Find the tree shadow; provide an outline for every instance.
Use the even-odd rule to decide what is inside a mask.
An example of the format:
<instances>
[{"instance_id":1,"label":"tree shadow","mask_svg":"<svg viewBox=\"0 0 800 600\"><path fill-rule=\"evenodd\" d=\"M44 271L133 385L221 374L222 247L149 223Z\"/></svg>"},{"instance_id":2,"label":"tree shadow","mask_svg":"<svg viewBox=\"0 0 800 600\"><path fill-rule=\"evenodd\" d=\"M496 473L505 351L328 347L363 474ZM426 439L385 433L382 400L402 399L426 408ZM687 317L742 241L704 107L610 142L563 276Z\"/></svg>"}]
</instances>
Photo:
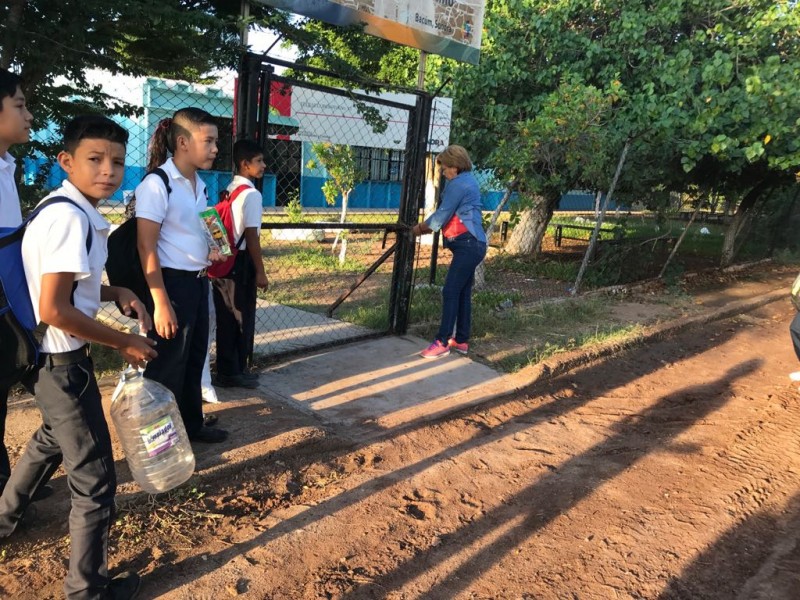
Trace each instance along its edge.
<instances>
[{"instance_id":1,"label":"tree shadow","mask_svg":"<svg viewBox=\"0 0 800 600\"><path fill-rule=\"evenodd\" d=\"M400 589L407 583L433 567L443 563L489 536L495 531L523 517L521 522L493 541L475 552L448 575L439 579L426 593L426 598L452 598L464 591L487 570L499 562L514 549L560 515L568 511L602 485L613 479L652 452L668 449L673 439L697 422L722 407L727 402L732 382L754 372L763 361L751 360L735 366L712 383L689 387L663 397L654 405L639 413L627 416L610 426L610 436L592 448L558 466L557 470L546 474L534 484L515 495L504 499L503 504L449 535L439 546L421 552L389 572L341 596L341 600L349 600ZM606 458L603 468L598 469L598 455ZM687 399L691 402L692 415L687 414ZM658 432L651 435L642 435L643 431ZM568 471L569 477L561 476Z\"/></svg>"},{"instance_id":2,"label":"tree shadow","mask_svg":"<svg viewBox=\"0 0 800 600\"><path fill-rule=\"evenodd\" d=\"M739 598L743 600L795 600L800 597L800 492L787 503L787 508L779 513L771 510L758 511L731 527L687 566L680 575L670 579L664 591L658 596L658 600L703 600Z\"/></svg>"},{"instance_id":3,"label":"tree shadow","mask_svg":"<svg viewBox=\"0 0 800 600\"><path fill-rule=\"evenodd\" d=\"M528 411L503 420L500 424L476 432L472 437L416 462L391 471L357 485L300 512L250 540L204 557L220 564L326 517L332 516L350 506L438 464L512 434L509 428L502 430L503 426L515 420L535 424L565 415L582 406L594 398L662 368L660 361L628 361L624 369L613 369L614 358L588 367L578 374L570 373L526 390L487 402L482 408L489 411L515 401L524 392L557 398ZM659 356L664 360L679 360L704 351L723 342L737 330L726 324L715 339L707 335L701 340L671 339L660 342ZM146 585L151 593L166 593L186 582L170 576L177 570L186 573L209 564L194 555L174 564L157 566L146 578ZM590 452L610 452L621 443L640 419L651 419L662 427L672 405L681 399L674 394L660 400L656 407L626 419L618 425L618 434ZM724 403L724 395L733 378L744 376L758 366L755 360L730 370L726 376L711 384L687 389L686 394L706 394L714 396L698 408L698 419L715 410ZM689 427L695 419L684 419L674 427L674 432L634 449L632 456L618 458L600 478L595 478L597 484L603 483L652 450L662 448L679 432ZM516 539L532 528L538 528L570 504L560 504L527 519L519 533L492 545L490 553L498 552L498 557L513 547ZM439 552L448 553L443 547L425 554L426 560L419 559L402 566L405 577L396 571L381 578L379 583L387 588L394 585L394 578L400 578L400 583L425 569L426 561L434 561ZM524 502L529 505L560 484L557 474L543 480L524 492ZM577 377L590 384L592 393L582 398L558 398L559 393L572 388L571 383ZM478 539L492 528L485 520L469 526L452 539ZM387 431L385 435L370 442L386 443L399 435L430 425L429 420L405 427L400 431ZM260 456L231 466L230 473L241 472L264 461ZM325 459L332 461L360 447L356 444L330 453ZM474 407L444 417L439 421L457 421L474 411ZM585 489L575 489L564 497L582 498L596 486ZM572 468L589 468L576 457L568 466ZM380 597L384 588L377 586L368 588ZM452 597L449 588L441 588L442 597ZM469 573L464 573L464 581L469 580ZM471 564L465 571L476 568ZM489 558L481 555L484 562Z\"/></svg>"}]
</instances>

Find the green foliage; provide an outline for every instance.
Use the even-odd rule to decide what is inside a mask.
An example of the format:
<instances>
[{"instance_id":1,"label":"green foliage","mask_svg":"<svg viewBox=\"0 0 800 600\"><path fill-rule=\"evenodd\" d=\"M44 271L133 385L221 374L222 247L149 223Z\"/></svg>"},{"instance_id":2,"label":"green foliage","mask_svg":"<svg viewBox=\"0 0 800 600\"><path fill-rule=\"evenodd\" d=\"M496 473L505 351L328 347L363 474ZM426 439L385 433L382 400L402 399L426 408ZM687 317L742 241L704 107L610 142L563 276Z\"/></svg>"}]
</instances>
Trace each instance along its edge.
<instances>
[{"instance_id":1,"label":"green foliage","mask_svg":"<svg viewBox=\"0 0 800 600\"><path fill-rule=\"evenodd\" d=\"M315 246L302 246L290 254L274 260L277 267L305 269L311 271L329 272L342 271L358 271L364 268L359 261L348 258L344 264L340 264L339 260L321 247Z\"/></svg>"},{"instance_id":2,"label":"green foliage","mask_svg":"<svg viewBox=\"0 0 800 600\"><path fill-rule=\"evenodd\" d=\"M667 203L669 190L681 190L692 184L744 194L760 177L781 177L800 166L800 143L796 134L800 109L800 35L800 12L795 2L709 0L598 3L575 0L555 3L538 0L496 0L488 6L480 67L460 65L455 69L455 136L472 151L480 164L496 165L524 175L530 192L547 195L548 186L565 191L578 184L585 189L604 189L623 139L633 140L629 160L620 183L619 197L643 197L652 208Z\"/></svg>"},{"instance_id":3,"label":"green foliage","mask_svg":"<svg viewBox=\"0 0 800 600\"><path fill-rule=\"evenodd\" d=\"M290 195L290 199L285 208L288 219L290 223L301 223L303 220L303 208L299 196L299 192L293 191Z\"/></svg>"},{"instance_id":4,"label":"green foliage","mask_svg":"<svg viewBox=\"0 0 800 600\"><path fill-rule=\"evenodd\" d=\"M151 0L133 0L122 3L112 3L95 0L66 0L54 3L45 0L17 1L0 5L0 65L18 70L23 77L30 106L39 126L51 121L61 125L73 115L88 112L102 112L108 114L133 114L136 109L106 93L101 86L90 85L86 73L91 69L101 69L112 75L158 76L196 81L208 81L207 74L215 68L236 66L239 49L237 23L233 12L223 13L211 1L167 0L158 3Z\"/></svg>"},{"instance_id":5,"label":"green foliage","mask_svg":"<svg viewBox=\"0 0 800 600\"><path fill-rule=\"evenodd\" d=\"M352 146L323 142L312 144L312 150L321 164L327 171L330 178L323 184L322 189L327 203L333 207L338 195L347 198L357 184L364 180L366 175L358 166ZM315 168L315 161L309 161L309 168Z\"/></svg>"}]
</instances>

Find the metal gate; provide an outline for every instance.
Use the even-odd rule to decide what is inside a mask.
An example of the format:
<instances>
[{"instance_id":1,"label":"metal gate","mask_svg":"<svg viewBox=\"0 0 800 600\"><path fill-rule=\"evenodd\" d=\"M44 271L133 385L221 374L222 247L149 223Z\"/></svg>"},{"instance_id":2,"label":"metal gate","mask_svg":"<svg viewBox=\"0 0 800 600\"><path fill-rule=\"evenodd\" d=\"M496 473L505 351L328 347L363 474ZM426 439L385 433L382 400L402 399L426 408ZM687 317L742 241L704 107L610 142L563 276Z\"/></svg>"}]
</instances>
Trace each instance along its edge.
<instances>
[{"instance_id":1,"label":"metal gate","mask_svg":"<svg viewBox=\"0 0 800 600\"><path fill-rule=\"evenodd\" d=\"M248 53L242 62L237 89L235 122L237 139L255 139L264 147L268 173L260 182L264 205L262 233L265 266L270 282L268 290L259 292L254 355L270 359L387 333L404 334L408 326L414 262L414 242L408 228L417 222L424 190L425 158L430 125L432 97L424 92L394 89L371 82L347 79L323 70ZM347 189L347 212L343 212L344 193Z\"/></svg>"}]
</instances>

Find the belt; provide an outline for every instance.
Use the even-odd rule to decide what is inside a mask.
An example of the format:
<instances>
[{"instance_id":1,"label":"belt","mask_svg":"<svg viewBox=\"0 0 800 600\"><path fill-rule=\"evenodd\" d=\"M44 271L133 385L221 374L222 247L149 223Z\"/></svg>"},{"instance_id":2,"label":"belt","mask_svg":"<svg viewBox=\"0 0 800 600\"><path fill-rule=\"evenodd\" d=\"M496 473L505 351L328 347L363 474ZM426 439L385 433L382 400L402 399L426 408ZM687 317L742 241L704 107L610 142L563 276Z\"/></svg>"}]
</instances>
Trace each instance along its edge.
<instances>
[{"instance_id":1,"label":"belt","mask_svg":"<svg viewBox=\"0 0 800 600\"><path fill-rule=\"evenodd\" d=\"M175 269L167 267L162 267L162 274L167 275L173 277L182 277L201 278L207 276L207 268L204 268L198 271L190 271Z\"/></svg>"},{"instance_id":2,"label":"belt","mask_svg":"<svg viewBox=\"0 0 800 600\"><path fill-rule=\"evenodd\" d=\"M90 356L90 345L87 344L75 350L65 352L51 353L40 353L39 360L40 366L47 367L65 366L78 363Z\"/></svg>"}]
</instances>

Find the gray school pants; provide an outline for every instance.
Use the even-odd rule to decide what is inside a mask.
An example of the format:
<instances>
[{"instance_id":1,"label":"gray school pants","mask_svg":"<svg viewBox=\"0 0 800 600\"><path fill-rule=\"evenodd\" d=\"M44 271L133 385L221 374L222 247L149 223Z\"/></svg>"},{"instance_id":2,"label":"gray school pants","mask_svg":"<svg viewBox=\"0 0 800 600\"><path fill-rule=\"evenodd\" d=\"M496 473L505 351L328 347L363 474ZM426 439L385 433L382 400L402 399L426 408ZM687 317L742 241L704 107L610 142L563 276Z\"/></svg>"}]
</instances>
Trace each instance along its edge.
<instances>
[{"instance_id":1,"label":"gray school pants","mask_svg":"<svg viewBox=\"0 0 800 600\"><path fill-rule=\"evenodd\" d=\"M0 538L11 535L28 506L35 491L47 482L63 460L71 496L71 511L69 517L71 547L68 572L64 588L68 600L98 600L104 598L109 579L107 570L108 536L113 517L116 480L109 430L102 410L101 397L95 377L91 357L85 357L73 364L58 366L44 365L32 385L43 422L31 438L23 455L14 467L0 499Z\"/></svg>"}]
</instances>

